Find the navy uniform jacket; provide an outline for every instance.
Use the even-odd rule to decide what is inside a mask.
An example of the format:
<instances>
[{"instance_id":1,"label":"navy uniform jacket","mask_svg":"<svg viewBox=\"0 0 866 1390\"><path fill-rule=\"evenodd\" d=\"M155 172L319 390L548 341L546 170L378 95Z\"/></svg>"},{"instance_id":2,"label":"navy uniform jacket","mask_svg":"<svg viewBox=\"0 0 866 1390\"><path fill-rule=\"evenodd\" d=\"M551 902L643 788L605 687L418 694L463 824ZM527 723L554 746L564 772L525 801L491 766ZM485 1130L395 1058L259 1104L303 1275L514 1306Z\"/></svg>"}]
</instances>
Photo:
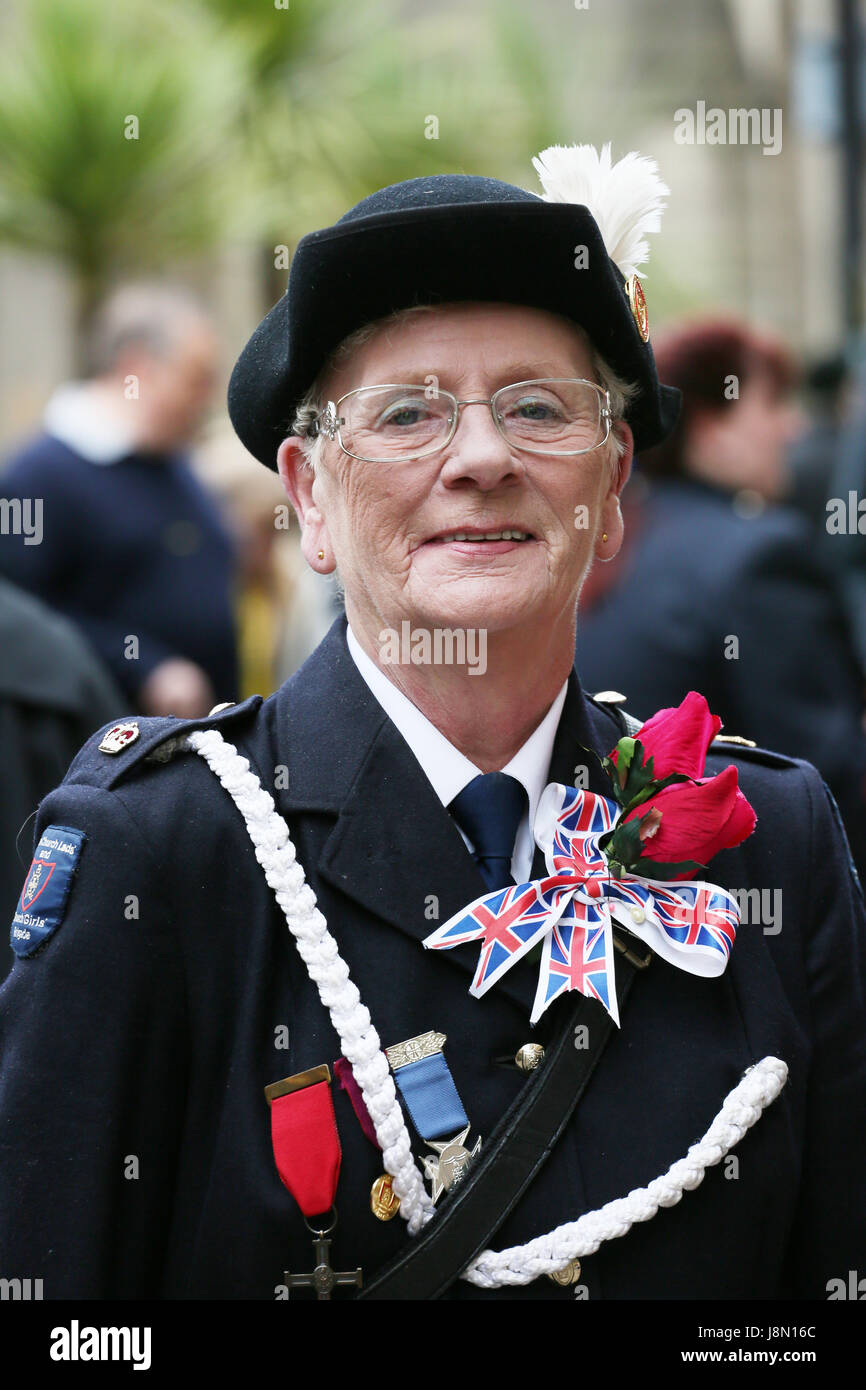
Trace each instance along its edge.
<instances>
[{"instance_id":1,"label":"navy uniform jacket","mask_svg":"<svg viewBox=\"0 0 866 1390\"><path fill-rule=\"evenodd\" d=\"M866 875L866 736L863 729L864 677L853 656L853 640L840 598L819 559L811 528L790 508L773 507L749 519L735 512L731 493L692 478L653 480L625 549L619 579L590 610L579 610L576 666L587 690L615 689L627 695L629 711L643 720L660 708L679 704L690 689L700 691L728 730L789 755L808 759L820 770L839 806L861 876Z\"/></svg>"},{"instance_id":2,"label":"navy uniform jacket","mask_svg":"<svg viewBox=\"0 0 866 1390\"><path fill-rule=\"evenodd\" d=\"M472 857L401 736L373 698L348 653L342 618L298 674L263 704L257 697L203 721L143 720L141 737L116 757L100 754L93 739L40 810L37 834L51 823L87 834L63 923L35 955L18 961L0 994L0 1246L4 1276L43 1277L45 1297L272 1298L285 1270L311 1270L312 1242L274 1167L265 1084L338 1057L341 1047L254 855L235 806L198 754L156 763L147 757L171 732L210 723L237 745L261 776L276 797L315 893L385 1046L433 1028L447 1034L446 1056L476 1133L487 1136L525 1079L495 1061L536 1036L543 1041L573 1001L558 1000L533 1031L528 1022L536 969L521 964L479 1002L467 994L478 948L424 952L433 895L441 922L486 889ZM523 1242L656 1178L701 1137L748 1065L771 1054L790 1066L788 1086L737 1147L738 1165L714 1166L698 1189L583 1262L589 1299L826 1297L826 1281L862 1266L866 1257L864 911L834 807L814 769L801 761L719 745L708 757L708 773L734 762L760 821L752 838L713 860L713 878L724 885L782 892L781 932L742 925L725 975L701 980L656 959L635 981L621 1020L562 1139L491 1245L497 1249ZM380 1224L368 1210L369 1190L382 1165L340 1090L333 1089L343 1153L333 1267L374 1271L409 1240L401 1218ZM552 756L551 780L571 782L588 746L604 754L620 736L613 715L585 698L573 673ZM485 1292L458 1281L451 1298L574 1298L544 1277L527 1287ZM589 788L603 794L610 784L592 763ZM130 894L138 900L138 920L126 919ZM274 1046L287 1026L289 1049Z\"/></svg>"}]
</instances>

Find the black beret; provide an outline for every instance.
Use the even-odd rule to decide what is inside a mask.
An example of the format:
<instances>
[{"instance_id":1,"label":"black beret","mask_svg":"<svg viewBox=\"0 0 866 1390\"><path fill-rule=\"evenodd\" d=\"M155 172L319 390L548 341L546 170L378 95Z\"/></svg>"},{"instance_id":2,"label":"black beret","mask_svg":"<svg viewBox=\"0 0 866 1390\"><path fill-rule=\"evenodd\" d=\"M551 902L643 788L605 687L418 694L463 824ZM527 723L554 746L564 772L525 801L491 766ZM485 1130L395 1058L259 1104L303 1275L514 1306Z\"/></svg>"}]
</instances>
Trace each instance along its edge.
<instances>
[{"instance_id":1,"label":"black beret","mask_svg":"<svg viewBox=\"0 0 866 1390\"><path fill-rule=\"evenodd\" d=\"M675 425L680 392L658 383L652 347L643 341L630 305L623 275L607 253L595 220L584 205L552 202L495 179L455 174L417 178L384 188L363 199L332 226L308 234L299 242L291 266L287 291L258 326L235 364L228 391L229 416L241 441L258 460L275 469L278 447L291 431L295 410L336 346L359 327L410 306L458 301L488 301L521 304L559 314L583 327L597 351L619 375L639 387L624 416L634 432L636 451L659 443Z\"/></svg>"}]
</instances>

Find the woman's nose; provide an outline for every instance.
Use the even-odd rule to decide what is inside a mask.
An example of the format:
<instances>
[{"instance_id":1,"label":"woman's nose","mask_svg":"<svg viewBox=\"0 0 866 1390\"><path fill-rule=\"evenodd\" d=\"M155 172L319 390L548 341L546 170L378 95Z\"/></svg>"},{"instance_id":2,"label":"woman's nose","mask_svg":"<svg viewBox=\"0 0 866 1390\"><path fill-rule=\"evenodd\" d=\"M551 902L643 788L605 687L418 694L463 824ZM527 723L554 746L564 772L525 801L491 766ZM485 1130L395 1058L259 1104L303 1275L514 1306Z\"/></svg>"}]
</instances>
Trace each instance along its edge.
<instances>
[{"instance_id":1,"label":"woman's nose","mask_svg":"<svg viewBox=\"0 0 866 1390\"><path fill-rule=\"evenodd\" d=\"M443 473L452 479L463 474L471 474L486 481L496 481L505 473L515 471L515 461L510 445L497 428L489 400L474 398L458 402L458 418L454 436L444 452Z\"/></svg>"}]
</instances>

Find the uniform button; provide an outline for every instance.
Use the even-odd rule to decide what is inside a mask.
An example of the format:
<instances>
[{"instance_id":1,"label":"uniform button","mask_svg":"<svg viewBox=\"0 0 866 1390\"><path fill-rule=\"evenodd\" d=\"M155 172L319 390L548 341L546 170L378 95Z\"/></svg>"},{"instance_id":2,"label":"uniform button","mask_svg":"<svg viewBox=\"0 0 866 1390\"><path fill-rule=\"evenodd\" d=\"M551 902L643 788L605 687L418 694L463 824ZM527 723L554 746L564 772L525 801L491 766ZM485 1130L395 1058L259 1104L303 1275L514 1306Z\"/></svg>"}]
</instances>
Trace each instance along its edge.
<instances>
[{"instance_id":1,"label":"uniform button","mask_svg":"<svg viewBox=\"0 0 866 1390\"><path fill-rule=\"evenodd\" d=\"M561 1269L555 1272L549 1273L547 1277L555 1283L563 1286L577 1283L580 1277L581 1271L581 1265L579 1259L574 1259Z\"/></svg>"},{"instance_id":2,"label":"uniform button","mask_svg":"<svg viewBox=\"0 0 866 1390\"><path fill-rule=\"evenodd\" d=\"M522 1046L515 1055L514 1062L521 1071L530 1072L539 1066L545 1055L545 1050L543 1046L537 1043L529 1043Z\"/></svg>"}]
</instances>

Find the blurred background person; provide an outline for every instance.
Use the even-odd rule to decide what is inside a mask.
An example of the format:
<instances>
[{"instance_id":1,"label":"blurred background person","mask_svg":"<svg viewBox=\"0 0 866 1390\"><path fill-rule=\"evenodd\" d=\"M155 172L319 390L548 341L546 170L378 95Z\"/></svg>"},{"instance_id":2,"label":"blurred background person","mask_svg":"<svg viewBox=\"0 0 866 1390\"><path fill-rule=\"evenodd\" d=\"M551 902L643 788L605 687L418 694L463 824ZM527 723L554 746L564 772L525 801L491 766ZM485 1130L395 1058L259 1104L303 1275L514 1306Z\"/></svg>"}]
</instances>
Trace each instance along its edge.
<instances>
[{"instance_id":1,"label":"blurred background person","mask_svg":"<svg viewBox=\"0 0 866 1390\"><path fill-rule=\"evenodd\" d=\"M0 549L0 572L72 620L95 649L132 706L145 714L205 715L215 702L238 698L237 659L233 610L234 546L217 506L193 473L186 455L211 401L217 381L217 339L205 310L185 291L156 283L119 288L97 310L89 340L91 376L60 387L47 402L40 433L13 455L0 479L2 495L39 507L39 535L4 535Z\"/></svg>"},{"instance_id":2,"label":"blurred background person","mask_svg":"<svg viewBox=\"0 0 866 1390\"><path fill-rule=\"evenodd\" d=\"M856 650L861 664L866 670L866 361L861 361L856 370L847 409L841 426L823 501L822 523L819 533L823 553L838 581L850 618Z\"/></svg>"},{"instance_id":3,"label":"blurred background person","mask_svg":"<svg viewBox=\"0 0 866 1390\"><path fill-rule=\"evenodd\" d=\"M43 797L61 780L82 743L102 725L121 716L127 703L110 676L74 626L4 579L0 579L0 746L3 780L0 801L0 912L11 920L31 855L32 827L27 824ZM0 959L0 980L5 976L15 956L6 946Z\"/></svg>"},{"instance_id":4,"label":"blurred background person","mask_svg":"<svg viewBox=\"0 0 866 1390\"><path fill-rule=\"evenodd\" d=\"M690 689L702 691L724 722L725 730L786 754L806 758L818 767L837 799L861 874L866 870L866 737L863 726L863 675L853 653L851 632L836 586L818 556L811 526L796 510L773 502L787 490L786 456L804 421L791 396L797 380L796 364L781 341L735 321L703 320L660 334L655 346L660 378L683 391L682 417L669 441L639 458L643 485L627 514L624 554L608 585L602 570L577 623L577 669L588 691L618 690L640 717L679 703Z\"/></svg>"},{"instance_id":5,"label":"blurred background person","mask_svg":"<svg viewBox=\"0 0 866 1390\"><path fill-rule=\"evenodd\" d=\"M782 500L801 511L808 518L821 549L826 536L827 500L832 494L832 479L836 469L848 415L851 407L853 387L849 367L844 354L837 352L811 362L803 376L801 398L808 415L808 426L793 439L787 458L787 487Z\"/></svg>"},{"instance_id":6,"label":"blurred background person","mask_svg":"<svg viewBox=\"0 0 866 1390\"><path fill-rule=\"evenodd\" d=\"M209 431L195 452L194 467L203 484L217 496L231 524L238 548L235 612L238 636L240 698L273 692L289 678L316 648L343 607L340 592L332 576L319 576L306 564L301 553L299 529L280 482L270 471L250 467L250 456L227 425L221 422Z\"/></svg>"}]
</instances>

